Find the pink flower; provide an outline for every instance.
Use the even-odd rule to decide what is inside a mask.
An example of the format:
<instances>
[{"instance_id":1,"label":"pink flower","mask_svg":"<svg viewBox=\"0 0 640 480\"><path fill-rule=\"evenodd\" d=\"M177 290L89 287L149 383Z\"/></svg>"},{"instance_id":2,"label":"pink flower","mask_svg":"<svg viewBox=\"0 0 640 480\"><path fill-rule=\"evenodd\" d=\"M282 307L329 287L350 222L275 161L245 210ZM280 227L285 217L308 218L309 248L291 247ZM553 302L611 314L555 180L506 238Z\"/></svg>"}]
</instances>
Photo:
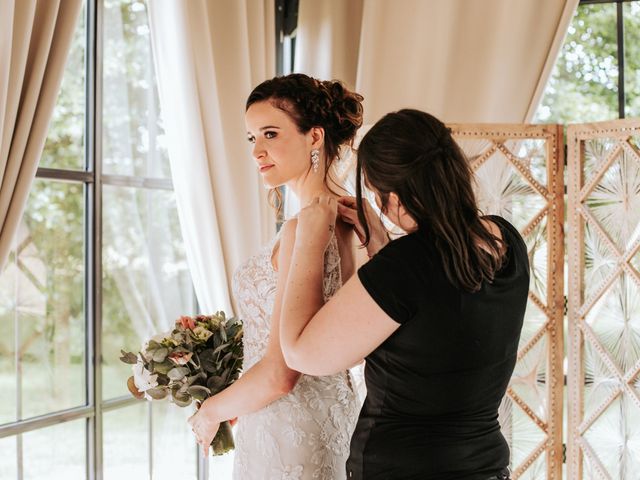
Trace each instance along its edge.
<instances>
[{"instance_id":1,"label":"pink flower","mask_svg":"<svg viewBox=\"0 0 640 480\"><path fill-rule=\"evenodd\" d=\"M191 317L185 316L181 316L177 322L178 323L184 328L193 330L196 326L194 321Z\"/></svg>"},{"instance_id":2,"label":"pink flower","mask_svg":"<svg viewBox=\"0 0 640 480\"><path fill-rule=\"evenodd\" d=\"M193 354L192 352L175 352L169 355L169 359L177 365L184 365L188 363L191 358Z\"/></svg>"}]
</instances>

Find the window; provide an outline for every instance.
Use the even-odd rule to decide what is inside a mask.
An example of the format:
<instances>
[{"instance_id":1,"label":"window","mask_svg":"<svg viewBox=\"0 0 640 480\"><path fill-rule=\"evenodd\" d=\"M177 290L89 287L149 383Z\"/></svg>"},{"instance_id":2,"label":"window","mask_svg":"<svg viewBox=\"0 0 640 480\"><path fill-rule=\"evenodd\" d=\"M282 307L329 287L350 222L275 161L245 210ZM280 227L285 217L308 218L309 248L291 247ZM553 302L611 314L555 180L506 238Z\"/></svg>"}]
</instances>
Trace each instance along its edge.
<instances>
[{"instance_id":1,"label":"window","mask_svg":"<svg viewBox=\"0 0 640 480\"><path fill-rule=\"evenodd\" d=\"M100 471L105 479L134 478L198 478L197 447L184 423L190 410L139 402L132 398L125 385L131 369L119 361L120 348L136 351L144 338L168 329L177 315L196 311L195 298L187 266L160 118L146 7L144 0L86 0L76 29L59 96L39 167L7 266L0 277L0 479L67 479L94 478Z\"/></svg>"},{"instance_id":2,"label":"window","mask_svg":"<svg viewBox=\"0 0 640 480\"><path fill-rule=\"evenodd\" d=\"M568 123L601 121L640 116L640 1L582 0L571 23L565 41L537 112L534 121L548 123Z\"/></svg>"}]
</instances>

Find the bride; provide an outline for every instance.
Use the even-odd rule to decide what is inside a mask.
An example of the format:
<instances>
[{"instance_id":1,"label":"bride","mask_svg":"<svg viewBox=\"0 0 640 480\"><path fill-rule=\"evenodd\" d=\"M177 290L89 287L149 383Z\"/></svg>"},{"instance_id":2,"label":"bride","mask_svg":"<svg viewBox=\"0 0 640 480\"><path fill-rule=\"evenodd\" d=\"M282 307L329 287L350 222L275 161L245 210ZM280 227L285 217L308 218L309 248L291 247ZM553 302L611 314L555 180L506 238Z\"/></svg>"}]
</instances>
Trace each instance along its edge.
<instances>
[{"instance_id":1,"label":"bride","mask_svg":"<svg viewBox=\"0 0 640 480\"><path fill-rule=\"evenodd\" d=\"M357 420L358 408L353 382L347 371L324 377L303 375L288 368L284 360L279 341L280 313L295 237L297 219L293 218L285 223L274 240L258 254L250 258L234 273L233 287L244 329L244 373L232 386L207 400L189 421L199 443L207 448L218 429L220 422L238 417L233 477L240 480L263 479L301 480L306 479L346 479L345 464L349 454L349 442ZM293 74L265 81L254 89L247 101L245 118L249 140L253 145L253 155L264 182L277 195L276 187L286 185L304 206L321 193L337 196L345 193L331 178L330 169L342 145L350 144L362 122L362 97L335 81L320 81L302 74ZM355 236L350 225L338 222L324 257L323 296L325 303L355 271Z\"/></svg>"}]
</instances>

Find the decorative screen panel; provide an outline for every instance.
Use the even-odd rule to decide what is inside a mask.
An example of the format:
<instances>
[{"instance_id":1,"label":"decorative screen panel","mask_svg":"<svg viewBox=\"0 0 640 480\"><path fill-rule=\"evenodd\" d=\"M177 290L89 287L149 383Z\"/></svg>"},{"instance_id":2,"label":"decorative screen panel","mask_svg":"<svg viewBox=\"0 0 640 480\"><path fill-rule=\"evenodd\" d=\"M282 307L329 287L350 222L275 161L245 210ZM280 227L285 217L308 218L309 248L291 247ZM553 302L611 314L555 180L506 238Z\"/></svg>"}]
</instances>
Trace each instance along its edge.
<instances>
[{"instance_id":1,"label":"decorative screen panel","mask_svg":"<svg viewBox=\"0 0 640 480\"><path fill-rule=\"evenodd\" d=\"M562 127L554 125L458 125L449 125L455 138L469 158L476 177L476 195L481 210L486 214L496 214L505 218L518 228L527 245L531 267L531 277L529 299L514 373L500 412L502 431L510 445L513 479L558 479L562 477L563 322L564 299L563 294L563 220L564 202Z\"/></svg>"},{"instance_id":2,"label":"decorative screen panel","mask_svg":"<svg viewBox=\"0 0 640 480\"><path fill-rule=\"evenodd\" d=\"M569 478L627 480L640 478L640 165L640 121L620 120L620 121L569 126L567 135L569 179L569 305L569 386L568 419L569 439L567 457Z\"/></svg>"}]
</instances>

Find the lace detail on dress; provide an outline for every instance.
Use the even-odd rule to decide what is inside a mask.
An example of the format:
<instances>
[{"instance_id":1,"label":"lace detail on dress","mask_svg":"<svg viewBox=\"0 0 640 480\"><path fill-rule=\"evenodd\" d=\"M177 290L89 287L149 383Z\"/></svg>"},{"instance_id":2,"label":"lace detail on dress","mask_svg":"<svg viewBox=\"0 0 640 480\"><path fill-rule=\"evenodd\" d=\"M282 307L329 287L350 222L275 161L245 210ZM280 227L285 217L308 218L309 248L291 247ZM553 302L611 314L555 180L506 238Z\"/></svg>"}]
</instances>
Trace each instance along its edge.
<instances>
[{"instance_id":1,"label":"lace detail on dress","mask_svg":"<svg viewBox=\"0 0 640 480\"><path fill-rule=\"evenodd\" d=\"M234 462L234 480L266 479L271 480L304 480L308 479L331 480L346 478L345 465L349 452L349 442L356 423L359 407L348 371L331 376L317 377L302 375L297 385L290 393L259 411L240 418L235 432L236 448ZM279 235L258 254L248 259L236 272L233 279L233 290L244 325L244 369L248 369L264 356L269 339L271 315L275 299L277 274L274 270L271 261L272 251ZM325 253L323 291L325 302L341 287L342 280L339 251L335 235Z\"/></svg>"}]
</instances>

